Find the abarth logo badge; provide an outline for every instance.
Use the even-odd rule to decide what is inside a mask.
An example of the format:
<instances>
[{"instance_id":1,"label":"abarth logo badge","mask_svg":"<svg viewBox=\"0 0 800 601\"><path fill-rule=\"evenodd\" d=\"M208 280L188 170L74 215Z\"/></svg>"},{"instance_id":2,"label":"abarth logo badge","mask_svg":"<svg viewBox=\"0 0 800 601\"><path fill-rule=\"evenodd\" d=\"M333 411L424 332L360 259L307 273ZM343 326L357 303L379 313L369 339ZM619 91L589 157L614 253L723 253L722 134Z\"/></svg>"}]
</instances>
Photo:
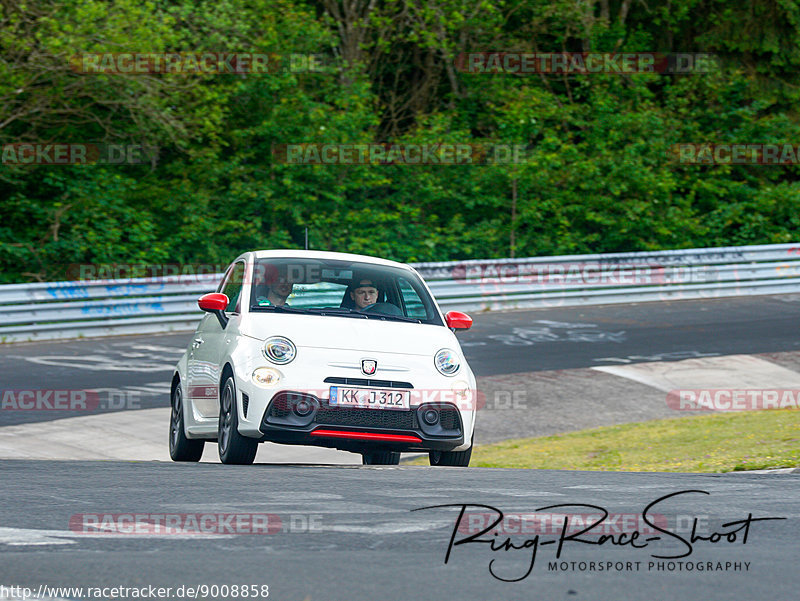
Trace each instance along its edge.
<instances>
[{"instance_id":1,"label":"abarth logo badge","mask_svg":"<svg viewBox=\"0 0 800 601\"><path fill-rule=\"evenodd\" d=\"M377 360L364 359L361 363L361 368L362 372L366 375L374 375L377 369Z\"/></svg>"}]
</instances>

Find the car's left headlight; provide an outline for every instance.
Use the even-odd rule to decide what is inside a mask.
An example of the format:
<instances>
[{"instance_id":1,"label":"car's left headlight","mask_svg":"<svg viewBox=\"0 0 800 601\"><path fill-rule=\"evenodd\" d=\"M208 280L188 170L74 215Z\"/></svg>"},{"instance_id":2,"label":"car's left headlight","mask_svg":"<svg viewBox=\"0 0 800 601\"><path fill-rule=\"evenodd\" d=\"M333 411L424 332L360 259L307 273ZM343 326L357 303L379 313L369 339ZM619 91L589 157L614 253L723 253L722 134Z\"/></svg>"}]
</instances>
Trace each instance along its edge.
<instances>
[{"instance_id":1,"label":"car's left headlight","mask_svg":"<svg viewBox=\"0 0 800 601\"><path fill-rule=\"evenodd\" d=\"M279 336L274 336L265 341L263 352L267 359L276 364L283 365L292 361L296 355L296 347L289 339Z\"/></svg>"},{"instance_id":2,"label":"car's left headlight","mask_svg":"<svg viewBox=\"0 0 800 601\"><path fill-rule=\"evenodd\" d=\"M438 351L435 356L434 361L437 370L442 374L446 376L453 376L460 370L460 362L457 354L450 349L445 348Z\"/></svg>"}]
</instances>

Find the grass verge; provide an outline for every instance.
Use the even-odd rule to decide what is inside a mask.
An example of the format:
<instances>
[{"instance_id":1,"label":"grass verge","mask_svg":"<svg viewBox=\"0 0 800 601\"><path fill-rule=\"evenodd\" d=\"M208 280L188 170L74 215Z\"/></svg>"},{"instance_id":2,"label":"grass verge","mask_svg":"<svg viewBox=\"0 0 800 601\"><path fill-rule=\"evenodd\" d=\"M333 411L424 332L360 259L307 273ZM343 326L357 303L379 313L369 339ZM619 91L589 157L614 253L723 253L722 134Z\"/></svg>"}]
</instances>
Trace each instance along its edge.
<instances>
[{"instance_id":1,"label":"grass verge","mask_svg":"<svg viewBox=\"0 0 800 601\"><path fill-rule=\"evenodd\" d=\"M490 445L476 446L469 466L484 467L589 470L688 472L723 472L773 468L800 467L800 413L795 409L784 409L718 414L651 421L599 428L538 438L510 440ZM410 464L427 464L427 459L417 459Z\"/></svg>"}]
</instances>

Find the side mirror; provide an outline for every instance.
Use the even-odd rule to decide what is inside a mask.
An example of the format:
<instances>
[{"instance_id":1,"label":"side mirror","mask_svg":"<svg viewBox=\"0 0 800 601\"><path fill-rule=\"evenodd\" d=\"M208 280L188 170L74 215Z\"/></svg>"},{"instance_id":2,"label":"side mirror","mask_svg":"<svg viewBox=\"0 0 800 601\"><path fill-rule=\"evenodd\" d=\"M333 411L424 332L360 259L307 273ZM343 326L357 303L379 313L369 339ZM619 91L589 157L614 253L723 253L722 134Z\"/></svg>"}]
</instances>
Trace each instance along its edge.
<instances>
[{"instance_id":1,"label":"side mirror","mask_svg":"<svg viewBox=\"0 0 800 601\"><path fill-rule=\"evenodd\" d=\"M471 317L464 313L457 311L450 311L445 316L447 327L454 330L459 329L469 329L472 325L473 321Z\"/></svg>"},{"instance_id":2,"label":"side mirror","mask_svg":"<svg viewBox=\"0 0 800 601\"><path fill-rule=\"evenodd\" d=\"M225 294L217 293L209 293L199 298L197 302L200 309L207 312L214 313L219 321L222 328L224 329L228 322L228 318L224 312L229 303L229 299Z\"/></svg>"}]
</instances>

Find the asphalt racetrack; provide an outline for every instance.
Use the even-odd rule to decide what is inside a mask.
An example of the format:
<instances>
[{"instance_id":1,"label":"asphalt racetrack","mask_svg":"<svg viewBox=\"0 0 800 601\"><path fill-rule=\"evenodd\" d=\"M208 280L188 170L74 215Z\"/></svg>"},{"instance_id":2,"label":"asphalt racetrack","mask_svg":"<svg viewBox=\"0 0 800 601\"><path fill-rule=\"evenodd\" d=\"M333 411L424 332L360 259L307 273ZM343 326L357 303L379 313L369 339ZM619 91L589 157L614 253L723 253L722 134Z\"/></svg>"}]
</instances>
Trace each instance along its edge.
<instances>
[{"instance_id":1,"label":"asphalt racetrack","mask_svg":"<svg viewBox=\"0 0 800 601\"><path fill-rule=\"evenodd\" d=\"M44 585L62 587L198 587L202 585L268 585L269 599L294 600L410 599L438 601L451 599L640 600L794 599L800 582L796 568L798 553L798 475L686 475L409 467L356 467L187 465L127 462L41 462L7 461L0 466L0 543L3 555L0 582L37 589ZM557 504L589 504L596 507L564 507L574 518L606 509L615 523L604 531L630 539L640 526L646 548L565 541L559 559L555 555L560 530L547 521L524 520L537 509ZM444 560L461 508L414 509L442 504L482 504L504 512L503 533L497 545L509 535L518 547L539 536L537 556L531 569L532 548L492 551L486 542L455 545L446 565ZM251 525L223 527L205 523L206 532L171 534L144 527L144 520L163 525L165 514L186 518L232 514L248 516L267 513L274 528L251 533ZM664 501L651 510L652 522L690 540L693 520L698 518L698 533L706 537L743 527L721 525L751 518L781 517L789 519L751 522L745 544L743 530L737 530L734 542L697 540L686 557L670 560L652 556L683 556L690 547L673 536L649 530L639 517L648 504L668 494L697 489ZM469 506L455 536L457 541L478 533L493 510ZM142 515L140 533L84 532L84 524L103 523L105 513L118 529L130 530L121 515ZM542 517L559 510L553 509L536 512ZM582 537L597 543L599 536Z\"/></svg>"},{"instance_id":2,"label":"asphalt racetrack","mask_svg":"<svg viewBox=\"0 0 800 601\"><path fill-rule=\"evenodd\" d=\"M783 352L800 350L800 295L785 295L599 306L566 307L498 313L473 314L474 327L458 335L470 365L478 377L587 368L646 362L665 362L706 357ZM173 368L193 334L187 333L0 345L0 368L3 389L21 390L43 387L137 392L136 407L122 406L118 409L168 407L168 397L164 396ZM0 426L62 418L64 413L39 411L0 414Z\"/></svg>"},{"instance_id":3,"label":"asphalt racetrack","mask_svg":"<svg viewBox=\"0 0 800 601\"><path fill-rule=\"evenodd\" d=\"M0 597L20 598L38 593L48 598L235 598L231 586L247 587L248 597L285 600L370 599L623 599L795 599L800 586L798 544L800 473L698 475L371 466L260 460L253 466L225 466L207 461L185 465L120 454L128 460L83 461L29 459L57 442L35 436L61 423L78 438L82 419L120 420L168 411L166 390L172 366L192 334L178 334L0 346L1 389L104 389L115 398L137 401L104 408L104 415L76 417L53 411L0 411L0 583ZM476 315L473 330L459 335L488 403L478 418L477 443L657 417L679 417L663 401L667 390L687 383L724 381L731 386L800 387L800 297L778 296L551 309ZM81 459L102 446L104 425L80 450L61 439L61 459ZM154 443L166 449L166 421L152 423ZM481 532L503 512L496 528ZM50 590L52 586L84 590Z\"/></svg>"}]
</instances>

